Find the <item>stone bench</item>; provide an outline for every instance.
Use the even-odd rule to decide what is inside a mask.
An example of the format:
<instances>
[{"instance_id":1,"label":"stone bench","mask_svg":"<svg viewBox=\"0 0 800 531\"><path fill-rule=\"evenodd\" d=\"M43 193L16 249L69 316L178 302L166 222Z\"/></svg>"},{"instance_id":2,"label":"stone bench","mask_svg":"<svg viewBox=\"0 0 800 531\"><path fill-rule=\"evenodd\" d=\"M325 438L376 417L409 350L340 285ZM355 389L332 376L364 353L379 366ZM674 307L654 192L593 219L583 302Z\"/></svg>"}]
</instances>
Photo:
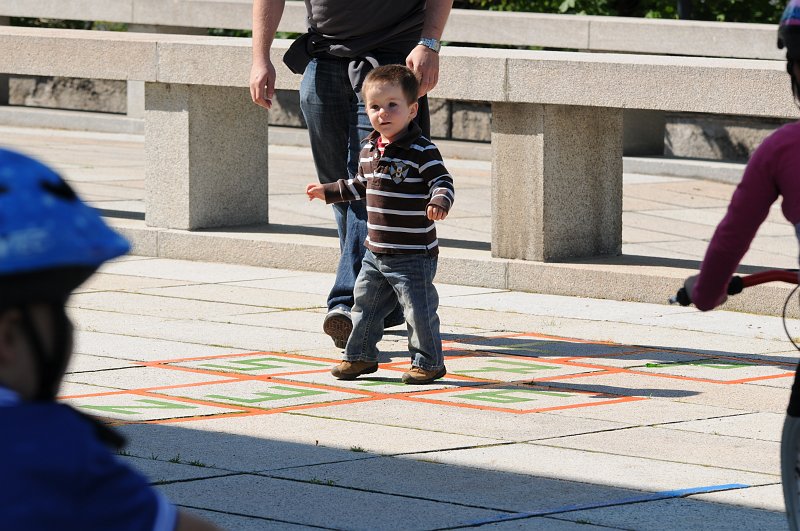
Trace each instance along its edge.
<instances>
[{"instance_id":1,"label":"stone bench","mask_svg":"<svg viewBox=\"0 0 800 531\"><path fill-rule=\"evenodd\" d=\"M649 54L764 59L783 59L782 53L776 49L776 31L773 25L569 15L453 9L442 37L447 42L506 45ZM187 31L187 28L205 28L252 29L252 0L83 0L77 3L58 0L0 0L0 17L23 17L106 21L130 24L136 27L163 28L165 32ZM305 2L288 0L278 31L286 32L305 32Z\"/></svg>"},{"instance_id":2,"label":"stone bench","mask_svg":"<svg viewBox=\"0 0 800 531\"><path fill-rule=\"evenodd\" d=\"M448 47L441 55L441 81L431 95L442 99L487 101L492 103L492 253L493 257L542 261L560 261L621 253L622 207L622 115L627 108L771 117L795 117L798 111L787 88L784 62L776 61L525 51ZM0 27L0 72L27 75L65 76L145 81L146 221L149 226L188 230L268 222L267 201L268 132L267 113L252 105L247 88L252 46L249 39ZM276 39L272 56L278 70L277 88L297 90L301 77L290 74L280 60L290 41Z\"/></svg>"},{"instance_id":3,"label":"stone bench","mask_svg":"<svg viewBox=\"0 0 800 531\"><path fill-rule=\"evenodd\" d=\"M775 46L775 27L770 25L525 13L453 9L445 30L444 40L459 43L535 46L593 51L764 59L782 59L782 54ZM252 0L83 0L79 2L66 2L59 0L0 0L0 24L10 16L109 21L128 24L129 31L159 33L204 34L208 28L251 29ZM61 112L29 112L30 109L6 108L2 116L6 123L41 126L51 123L58 127L141 132L144 112L143 83L131 80L127 85L127 117L110 120L108 116L96 113L82 113L78 121ZM437 138L486 141L490 135L490 112L485 102L463 103L440 101L433 104L432 134ZM669 121L663 112L649 112L631 108L625 110L624 150L627 156L648 156L664 154ZM279 92L271 124L300 127L304 125L299 109L299 98L296 92ZM305 32L305 7L303 2L288 0L279 29L285 32ZM0 77L0 106L9 102L8 83ZM763 134L758 132L746 145L756 141ZM666 147L669 152L674 146L669 142Z\"/></svg>"}]
</instances>

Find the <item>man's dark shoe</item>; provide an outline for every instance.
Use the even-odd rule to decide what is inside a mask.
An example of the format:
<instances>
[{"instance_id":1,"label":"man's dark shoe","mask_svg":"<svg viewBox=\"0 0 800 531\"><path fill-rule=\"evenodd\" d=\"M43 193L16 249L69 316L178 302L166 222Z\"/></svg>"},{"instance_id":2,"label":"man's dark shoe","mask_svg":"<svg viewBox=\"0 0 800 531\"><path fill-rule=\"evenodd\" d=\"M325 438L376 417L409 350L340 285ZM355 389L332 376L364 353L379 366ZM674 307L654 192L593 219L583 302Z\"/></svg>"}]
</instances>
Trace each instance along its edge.
<instances>
[{"instance_id":1,"label":"man's dark shoe","mask_svg":"<svg viewBox=\"0 0 800 531\"><path fill-rule=\"evenodd\" d=\"M338 379L343 380L351 380L355 379L359 376L376 372L378 369L378 362L356 361L352 362L348 361L343 361L331 370L331 374Z\"/></svg>"},{"instance_id":2,"label":"man's dark shoe","mask_svg":"<svg viewBox=\"0 0 800 531\"><path fill-rule=\"evenodd\" d=\"M416 366L412 366L410 370L406 372L402 375L402 382L406 384L413 385L425 384L430 383L445 376L447 372L445 366L438 370L426 370Z\"/></svg>"},{"instance_id":3,"label":"man's dark shoe","mask_svg":"<svg viewBox=\"0 0 800 531\"><path fill-rule=\"evenodd\" d=\"M353 327L350 313L346 308L336 307L328 312L323 322L323 331L333 339L334 343L337 348L345 348Z\"/></svg>"}]
</instances>

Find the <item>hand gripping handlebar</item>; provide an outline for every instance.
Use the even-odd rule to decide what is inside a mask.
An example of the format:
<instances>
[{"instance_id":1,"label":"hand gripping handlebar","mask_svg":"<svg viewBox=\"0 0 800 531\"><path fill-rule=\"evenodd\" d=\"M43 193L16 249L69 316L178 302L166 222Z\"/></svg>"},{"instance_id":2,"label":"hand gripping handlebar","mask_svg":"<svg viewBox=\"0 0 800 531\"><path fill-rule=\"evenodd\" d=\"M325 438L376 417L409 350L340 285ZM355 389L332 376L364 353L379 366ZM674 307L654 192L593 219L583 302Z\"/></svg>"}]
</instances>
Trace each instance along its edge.
<instances>
[{"instance_id":1,"label":"hand gripping handlebar","mask_svg":"<svg viewBox=\"0 0 800 531\"><path fill-rule=\"evenodd\" d=\"M798 284L798 270L783 270L773 269L745 276L733 276L729 284L727 290L727 295L735 295L741 292L744 288L770 282L779 281L795 284ZM675 295L669 298L669 304L679 304L682 306L687 306L691 304L691 299L685 288L681 287Z\"/></svg>"}]
</instances>

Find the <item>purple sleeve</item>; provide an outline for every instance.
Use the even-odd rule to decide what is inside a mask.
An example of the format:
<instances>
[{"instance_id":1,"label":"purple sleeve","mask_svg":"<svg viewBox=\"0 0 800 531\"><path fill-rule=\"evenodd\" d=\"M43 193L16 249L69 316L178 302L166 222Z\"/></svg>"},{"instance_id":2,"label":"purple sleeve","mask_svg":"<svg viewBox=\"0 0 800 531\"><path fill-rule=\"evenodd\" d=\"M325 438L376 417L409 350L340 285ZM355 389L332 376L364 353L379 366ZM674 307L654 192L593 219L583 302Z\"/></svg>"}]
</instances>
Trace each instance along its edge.
<instances>
[{"instance_id":1,"label":"purple sleeve","mask_svg":"<svg viewBox=\"0 0 800 531\"><path fill-rule=\"evenodd\" d=\"M766 142L756 151L748 164L741 182L735 191L725 216L716 229L701 266L701 270L691 297L693 302L698 309L705 311L710 310L719 305L726 294L728 284L742 258L747 251L758 229L768 215L771 206L780 195L771 166L773 155L770 142Z\"/></svg>"}]
</instances>

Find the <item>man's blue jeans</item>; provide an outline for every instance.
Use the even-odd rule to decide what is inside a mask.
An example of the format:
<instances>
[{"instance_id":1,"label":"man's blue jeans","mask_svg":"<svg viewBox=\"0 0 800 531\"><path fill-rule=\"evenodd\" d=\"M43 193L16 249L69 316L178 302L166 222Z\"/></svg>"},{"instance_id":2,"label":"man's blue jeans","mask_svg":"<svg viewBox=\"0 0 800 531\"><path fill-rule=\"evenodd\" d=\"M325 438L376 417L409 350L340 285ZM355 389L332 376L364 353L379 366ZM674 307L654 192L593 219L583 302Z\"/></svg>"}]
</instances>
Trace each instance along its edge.
<instances>
[{"instance_id":1,"label":"man's blue jeans","mask_svg":"<svg viewBox=\"0 0 800 531\"><path fill-rule=\"evenodd\" d=\"M319 181L327 183L354 176L357 171L361 142L372 130L363 105L359 103L350 83L348 75L348 60L337 58L314 58L307 67L301 83L300 94L300 104L308 128L312 153ZM328 310L338 307L352 308L354 302L353 291L355 280L361 268L367 231L366 225L367 215L364 201L332 204L339 234L341 255L336 274L336 279L328 297ZM381 64L405 63L405 54L397 55L375 54ZM420 101L421 120L424 134L428 137L429 124L427 101Z\"/></svg>"},{"instance_id":2,"label":"man's blue jeans","mask_svg":"<svg viewBox=\"0 0 800 531\"><path fill-rule=\"evenodd\" d=\"M344 358L348 361L378 361L377 344L383 336L384 320L395 307L395 300L399 300L405 316L408 330L408 344L412 365L427 370L439 370L444 366L439 319L437 313L439 298L433 281L437 268L437 257L426 254L375 254L366 249L361 270L355 284L355 303L351 312L353 330L347 343Z\"/></svg>"}]
</instances>

